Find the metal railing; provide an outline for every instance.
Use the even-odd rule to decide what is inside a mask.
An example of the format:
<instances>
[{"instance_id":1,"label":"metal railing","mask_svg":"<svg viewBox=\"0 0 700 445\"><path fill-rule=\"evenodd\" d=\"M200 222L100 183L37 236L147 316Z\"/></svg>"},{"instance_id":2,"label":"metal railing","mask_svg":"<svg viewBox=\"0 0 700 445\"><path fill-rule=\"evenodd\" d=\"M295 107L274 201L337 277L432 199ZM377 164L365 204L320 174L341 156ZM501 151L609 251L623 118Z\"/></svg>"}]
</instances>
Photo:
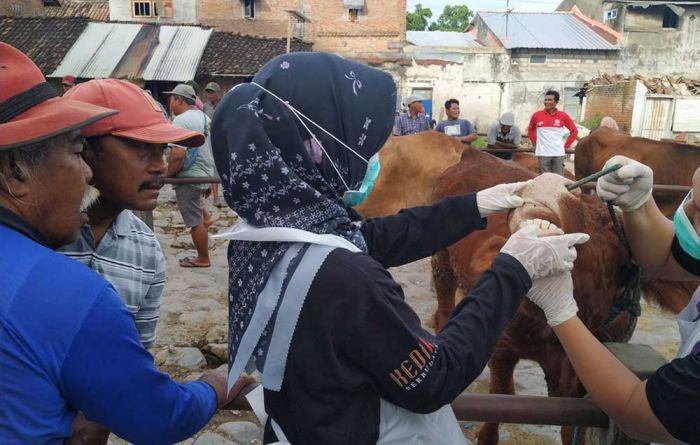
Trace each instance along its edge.
<instances>
[{"instance_id":1,"label":"metal railing","mask_svg":"<svg viewBox=\"0 0 700 445\"><path fill-rule=\"evenodd\" d=\"M189 184L191 185L198 184L221 183L220 177L197 177L195 178L164 178L164 184L183 185ZM653 184L653 191L678 192L688 192L692 188L689 186L673 185ZM591 183L584 186L584 188L595 187L595 183ZM503 151L509 151L508 149Z\"/></svg>"},{"instance_id":2,"label":"metal railing","mask_svg":"<svg viewBox=\"0 0 700 445\"><path fill-rule=\"evenodd\" d=\"M565 397L555 397L511 395L476 393L462 393L451 405L457 419L461 421L469 421L522 424L591 427L608 429L610 423L608 416L589 399ZM245 387L224 409L250 411L251 407L245 397L250 392L256 388L259 384L252 384Z\"/></svg>"},{"instance_id":3,"label":"metal railing","mask_svg":"<svg viewBox=\"0 0 700 445\"><path fill-rule=\"evenodd\" d=\"M478 148L478 150L489 153L535 153L535 148L519 148L515 149L495 148L490 148ZM565 154L575 154L575 150L565 150Z\"/></svg>"}]
</instances>

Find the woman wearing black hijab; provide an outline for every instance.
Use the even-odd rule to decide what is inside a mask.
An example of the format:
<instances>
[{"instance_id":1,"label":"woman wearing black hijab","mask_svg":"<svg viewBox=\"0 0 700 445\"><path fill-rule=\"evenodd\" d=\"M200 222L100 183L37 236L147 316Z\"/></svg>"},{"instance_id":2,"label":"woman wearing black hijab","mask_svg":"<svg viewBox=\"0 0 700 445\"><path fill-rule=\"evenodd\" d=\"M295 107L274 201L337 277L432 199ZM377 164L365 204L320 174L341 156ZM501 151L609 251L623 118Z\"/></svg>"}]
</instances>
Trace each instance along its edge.
<instances>
[{"instance_id":1,"label":"woman wearing black hijab","mask_svg":"<svg viewBox=\"0 0 700 445\"><path fill-rule=\"evenodd\" d=\"M374 156L392 131L396 94L393 80L388 74L328 53L294 53L278 57L264 66L251 83L238 86L223 98L214 116L212 130L213 151L227 203L247 223L223 237L229 238L229 318L230 380L254 366L262 373L265 409L271 420L266 423L265 444L284 437L293 444L371 444L382 441L390 425L387 418L434 412L449 403L481 373L499 336L531 285L531 278L569 268L575 257L574 241L550 244L531 230L516 233L469 296L458 305L452 317L437 337L425 331L386 268L405 264L430 255L485 226L485 215L523 205L516 193L524 184L504 184L473 194L447 198L431 206L401 211L398 215L361 222L346 203L355 203L368 192L377 166ZM410 442L434 443L435 439L417 432ZM348 193L366 179L360 192ZM532 260L533 251L541 255L540 261ZM414 418L406 424L417 425Z\"/></svg>"}]
</instances>

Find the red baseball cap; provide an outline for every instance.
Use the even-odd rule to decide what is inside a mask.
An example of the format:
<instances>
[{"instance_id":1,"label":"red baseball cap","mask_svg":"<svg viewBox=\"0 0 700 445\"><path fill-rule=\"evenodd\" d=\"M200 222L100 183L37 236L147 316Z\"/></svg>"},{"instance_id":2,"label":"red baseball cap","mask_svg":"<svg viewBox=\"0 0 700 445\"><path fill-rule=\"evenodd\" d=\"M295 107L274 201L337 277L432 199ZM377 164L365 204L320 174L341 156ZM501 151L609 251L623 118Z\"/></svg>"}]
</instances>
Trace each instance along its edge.
<instances>
[{"instance_id":1,"label":"red baseball cap","mask_svg":"<svg viewBox=\"0 0 700 445\"><path fill-rule=\"evenodd\" d=\"M196 147L204 144L205 138L203 134L195 131L173 125L164 116L158 103L145 91L133 84L123 80L113 79L96 79L80 84L70 89L63 97L92 104L111 108L119 111L119 114L112 116L81 129L81 133L83 137L111 135L154 144L172 143L188 147Z\"/></svg>"},{"instance_id":2,"label":"red baseball cap","mask_svg":"<svg viewBox=\"0 0 700 445\"><path fill-rule=\"evenodd\" d=\"M39 68L23 53L10 45L0 42L0 150L6 150L36 143L67 132L79 129L107 116L117 114L115 110L101 107L59 97L55 89L47 83Z\"/></svg>"},{"instance_id":3,"label":"red baseball cap","mask_svg":"<svg viewBox=\"0 0 700 445\"><path fill-rule=\"evenodd\" d=\"M76 79L74 76L70 75L67 75L62 78L62 83L63 85L67 85L74 86L76 83Z\"/></svg>"}]
</instances>

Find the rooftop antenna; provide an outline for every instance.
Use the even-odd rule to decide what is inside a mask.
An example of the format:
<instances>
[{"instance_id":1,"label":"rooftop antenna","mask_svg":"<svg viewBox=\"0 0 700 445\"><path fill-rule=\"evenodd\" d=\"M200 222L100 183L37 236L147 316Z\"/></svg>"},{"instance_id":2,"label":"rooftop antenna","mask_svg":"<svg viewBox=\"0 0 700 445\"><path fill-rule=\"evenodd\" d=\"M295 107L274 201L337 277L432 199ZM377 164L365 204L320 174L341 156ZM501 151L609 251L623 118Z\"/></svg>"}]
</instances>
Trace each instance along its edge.
<instances>
[{"instance_id":1,"label":"rooftop antenna","mask_svg":"<svg viewBox=\"0 0 700 445\"><path fill-rule=\"evenodd\" d=\"M505 15L506 21L505 34L505 38L506 42L508 40L509 28L509 16L512 11L510 7L510 0L506 0L507 3L506 8Z\"/></svg>"}]
</instances>

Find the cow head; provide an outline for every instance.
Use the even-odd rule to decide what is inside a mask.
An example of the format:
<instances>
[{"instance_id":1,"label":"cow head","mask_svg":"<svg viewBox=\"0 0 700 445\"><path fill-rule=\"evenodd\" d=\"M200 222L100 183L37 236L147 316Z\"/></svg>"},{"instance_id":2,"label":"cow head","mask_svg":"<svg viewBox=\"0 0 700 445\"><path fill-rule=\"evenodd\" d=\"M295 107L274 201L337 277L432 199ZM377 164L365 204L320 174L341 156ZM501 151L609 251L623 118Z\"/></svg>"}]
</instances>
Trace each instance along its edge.
<instances>
[{"instance_id":1,"label":"cow head","mask_svg":"<svg viewBox=\"0 0 700 445\"><path fill-rule=\"evenodd\" d=\"M560 228L566 233L581 232L585 231L584 207L581 203L581 193L578 188L570 192L564 187L572 181L559 175L551 173L546 173L537 177L521 191L520 196L526 201L523 206L512 211L509 216L508 223L511 233L515 232L524 220L539 219L546 220Z\"/></svg>"}]
</instances>

